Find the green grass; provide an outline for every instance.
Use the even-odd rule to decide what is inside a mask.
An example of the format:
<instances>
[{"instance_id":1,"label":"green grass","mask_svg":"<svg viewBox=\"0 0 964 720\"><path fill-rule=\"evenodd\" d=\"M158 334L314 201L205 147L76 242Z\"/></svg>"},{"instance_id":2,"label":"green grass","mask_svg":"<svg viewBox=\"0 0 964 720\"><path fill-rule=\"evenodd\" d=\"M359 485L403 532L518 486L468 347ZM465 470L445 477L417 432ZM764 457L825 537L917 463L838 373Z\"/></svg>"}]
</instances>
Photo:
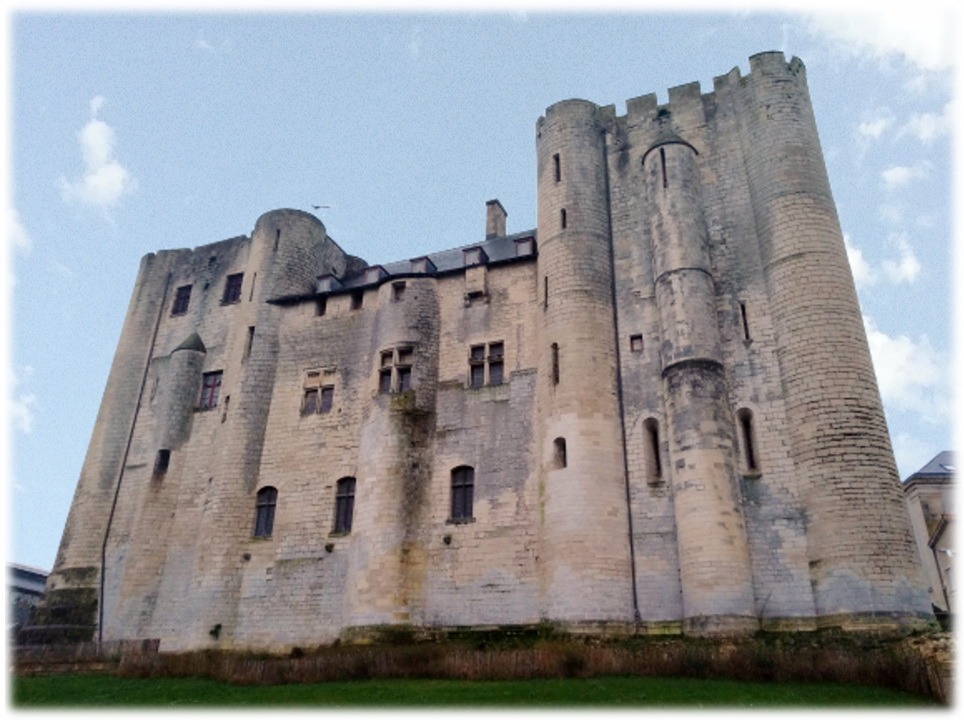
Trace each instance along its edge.
<instances>
[{"instance_id":1,"label":"green grass","mask_svg":"<svg viewBox=\"0 0 964 720\"><path fill-rule=\"evenodd\" d=\"M446 706L477 707L857 707L936 706L935 702L902 691L872 686L837 683L773 683L650 677L609 677L512 681L404 680L347 681L297 685L241 686L212 680L187 678L143 679L120 678L103 674L79 674L19 678L12 680L12 704L18 708L62 707L281 706L308 706L316 708Z\"/></svg>"}]
</instances>

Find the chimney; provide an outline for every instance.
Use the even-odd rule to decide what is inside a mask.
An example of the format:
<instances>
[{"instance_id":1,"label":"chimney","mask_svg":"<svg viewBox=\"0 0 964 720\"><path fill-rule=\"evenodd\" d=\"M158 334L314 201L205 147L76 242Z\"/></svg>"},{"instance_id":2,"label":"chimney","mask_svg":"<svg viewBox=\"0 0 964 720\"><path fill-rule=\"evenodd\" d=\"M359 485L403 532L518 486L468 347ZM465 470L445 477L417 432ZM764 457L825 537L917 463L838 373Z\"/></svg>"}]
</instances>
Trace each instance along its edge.
<instances>
[{"instance_id":1,"label":"chimney","mask_svg":"<svg viewBox=\"0 0 964 720\"><path fill-rule=\"evenodd\" d=\"M507 213L497 198L486 202L486 240L497 237L504 237L506 234L506 221Z\"/></svg>"}]
</instances>

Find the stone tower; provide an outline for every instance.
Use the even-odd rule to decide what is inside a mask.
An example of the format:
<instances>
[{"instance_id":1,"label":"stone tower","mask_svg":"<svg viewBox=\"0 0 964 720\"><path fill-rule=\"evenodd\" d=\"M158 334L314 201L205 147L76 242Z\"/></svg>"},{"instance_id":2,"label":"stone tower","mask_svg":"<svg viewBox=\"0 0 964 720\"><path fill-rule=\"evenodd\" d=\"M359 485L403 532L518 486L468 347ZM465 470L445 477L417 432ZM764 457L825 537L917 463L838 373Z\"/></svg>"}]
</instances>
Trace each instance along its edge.
<instances>
[{"instance_id":1,"label":"stone tower","mask_svg":"<svg viewBox=\"0 0 964 720\"><path fill-rule=\"evenodd\" d=\"M553 104L536 124L537 229L508 234L502 202L487 201L483 240L426 256L372 266L343 252L316 218L296 210L274 210L259 218L251 234L191 249L162 251L143 258L78 486L33 637L159 638L162 651L215 647L287 650L409 627L445 629L550 623L568 629L633 633L740 634L765 630L927 626L933 619L902 495L801 62L774 52L752 56L747 77L734 68L704 94L697 83L670 88L664 105L652 94L627 100L627 114L578 98Z\"/></svg>"}]
</instances>

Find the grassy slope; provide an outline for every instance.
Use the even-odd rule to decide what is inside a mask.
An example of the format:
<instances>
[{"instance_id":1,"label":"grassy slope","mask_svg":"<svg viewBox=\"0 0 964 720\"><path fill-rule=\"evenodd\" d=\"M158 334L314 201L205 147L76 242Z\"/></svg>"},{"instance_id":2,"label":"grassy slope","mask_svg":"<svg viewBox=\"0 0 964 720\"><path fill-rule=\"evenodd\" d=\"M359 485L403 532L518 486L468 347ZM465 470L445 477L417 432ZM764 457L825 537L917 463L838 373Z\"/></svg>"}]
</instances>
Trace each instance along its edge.
<instances>
[{"instance_id":1,"label":"grassy slope","mask_svg":"<svg viewBox=\"0 0 964 720\"><path fill-rule=\"evenodd\" d=\"M103 675L61 675L13 679L11 701L15 707L231 706L236 705L310 706L314 708L436 706L487 707L700 707L859 707L934 706L928 699L881 687L832 683L769 683L648 677L608 677L584 679L509 681L401 680L371 680L298 685L243 686L202 679L126 679Z\"/></svg>"}]
</instances>

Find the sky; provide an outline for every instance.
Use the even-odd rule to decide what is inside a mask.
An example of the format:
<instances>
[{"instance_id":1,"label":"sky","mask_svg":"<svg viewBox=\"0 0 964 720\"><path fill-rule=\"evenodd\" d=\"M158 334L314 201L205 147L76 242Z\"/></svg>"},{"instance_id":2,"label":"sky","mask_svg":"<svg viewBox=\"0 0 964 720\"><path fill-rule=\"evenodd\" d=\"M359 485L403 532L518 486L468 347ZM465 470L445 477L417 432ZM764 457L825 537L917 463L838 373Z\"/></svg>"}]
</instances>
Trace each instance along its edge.
<instances>
[{"instance_id":1,"label":"sky","mask_svg":"<svg viewBox=\"0 0 964 720\"><path fill-rule=\"evenodd\" d=\"M205 244L251 232L260 214L280 207L316 212L340 247L373 263L390 262L479 241L485 233L485 201L498 197L508 212L509 234L536 227L535 123L547 106L577 96L625 112L625 100L652 92L666 103L667 88L696 81L709 93L713 78L737 67L746 75L749 55L775 49L804 60L824 153L857 288L900 475L905 479L940 451L953 448L953 276L955 239L952 206L954 151L951 132L956 112L952 41L958 20L944 3L895 3L854 14L784 14L773 9L691 8L684 12L621 6L594 12L529 10L497 1L486 5L501 10L456 14L382 8L364 13L289 11L266 12L81 11L21 4L5 11L6 173L7 232L2 261L6 420L2 457L7 496L7 560L47 570L52 567L142 256L156 250Z\"/></svg>"}]
</instances>

